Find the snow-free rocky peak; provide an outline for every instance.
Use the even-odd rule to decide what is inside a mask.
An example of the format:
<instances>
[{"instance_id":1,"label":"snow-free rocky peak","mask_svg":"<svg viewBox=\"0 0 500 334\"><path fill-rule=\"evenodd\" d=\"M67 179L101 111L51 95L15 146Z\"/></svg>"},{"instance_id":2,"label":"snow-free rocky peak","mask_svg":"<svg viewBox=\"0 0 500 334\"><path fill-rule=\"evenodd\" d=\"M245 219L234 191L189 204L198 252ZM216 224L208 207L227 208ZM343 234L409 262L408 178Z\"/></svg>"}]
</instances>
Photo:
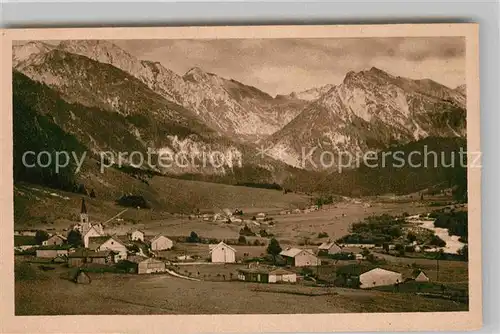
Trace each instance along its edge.
<instances>
[{"instance_id":1,"label":"snow-free rocky peak","mask_svg":"<svg viewBox=\"0 0 500 334\"><path fill-rule=\"evenodd\" d=\"M347 152L355 155L371 149L381 149L395 142L403 143L431 136L465 136L465 96L452 89L431 80L415 80L395 76L374 67L366 71L348 72L341 84L332 88L315 101L307 106L296 118L268 139L272 155L276 158L298 167L315 168L314 166L300 166L302 150L308 152L315 147L314 158L318 159L321 152L326 151L334 153Z\"/></svg>"}]
</instances>

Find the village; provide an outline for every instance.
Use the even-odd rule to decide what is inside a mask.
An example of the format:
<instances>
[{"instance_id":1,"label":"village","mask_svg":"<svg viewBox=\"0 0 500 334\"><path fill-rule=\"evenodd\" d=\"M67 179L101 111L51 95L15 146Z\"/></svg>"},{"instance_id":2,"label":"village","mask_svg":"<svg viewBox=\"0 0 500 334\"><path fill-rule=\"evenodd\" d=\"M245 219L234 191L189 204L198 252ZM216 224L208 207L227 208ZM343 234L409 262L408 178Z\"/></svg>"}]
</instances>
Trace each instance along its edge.
<instances>
[{"instance_id":1,"label":"village","mask_svg":"<svg viewBox=\"0 0 500 334\"><path fill-rule=\"evenodd\" d=\"M433 221L428 214L412 215L405 213L395 220L390 220L391 231L386 233L396 235L385 242L368 240L364 231L365 240L358 238L359 223L352 225L350 234L343 233L343 237L334 239L325 232L314 231L315 237L306 237L297 242L289 243L286 239L275 238L273 226L279 224L277 219L301 215L324 214L329 212L315 204L302 209L276 211L271 214L260 212L247 215L240 209L222 209L212 214L193 214L186 217L188 221L198 224L215 224L239 226L239 238L205 238L194 231L185 236L171 235L167 229L162 233L148 231L147 227L129 229L127 233L119 234L111 228L111 221L121 221L120 213L103 223L92 220L87 202L82 197L79 220L65 231L48 233L42 230L15 230L16 269L22 271L38 272L53 279L55 274L76 285L91 286L103 278L117 277L131 279L148 276L176 281L180 284L226 284L233 288L239 283L276 287L280 293L304 293L314 297L319 290L327 294L336 293L330 289L377 291L390 294L411 295L431 300L440 299L454 303L454 309L466 308L468 303L467 280L467 263L460 249L449 249L435 233L424 227ZM394 223L403 224L405 233L394 231ZM448 241L452 245L464 246L452 235ZM382 215L379 222L384 226L384 220L392 216ZM249 291L261 291L256 288L252 286ZM286 287L286 292L280 291Z\"/></svg>"}]
</instances>

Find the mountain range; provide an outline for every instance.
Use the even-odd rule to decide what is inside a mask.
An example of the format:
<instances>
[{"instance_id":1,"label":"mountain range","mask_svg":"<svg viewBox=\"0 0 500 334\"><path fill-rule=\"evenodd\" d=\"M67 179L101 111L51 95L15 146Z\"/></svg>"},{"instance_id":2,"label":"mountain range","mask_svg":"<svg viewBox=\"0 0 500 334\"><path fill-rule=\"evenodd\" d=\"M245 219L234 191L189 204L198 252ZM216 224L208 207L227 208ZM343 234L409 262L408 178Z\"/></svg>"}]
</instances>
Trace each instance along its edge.
<instances>
[{"instance_id":1,"label":"mountain range","mask_svg":"<svg viewBox=\"0 0 500 334\"><path fill-rule=\"evenodd\" d=\"M429 137L466 137L466 106L465 85L452 89L429 79L416 80L395 76L375 67L364 71L347 73L342 83L336 85L332 84L274 97L254 87L194 67L181 76L159 63L139 59L110 42L97 40L63 41L58 46L37 41L13 46L14 101L23 101L23 108L28 108L77 140L80 144L93 152L133 150L145 151L150 147L156 152L184 152L191 155L201 152L219 151L243 161L243 168L253 175L258 175L257 181L277 182L299 170L321 170L321 152L360 154L369 150L382 150L392 145L403 144ZM156 171L162 173L187 174L235 174L234 166L230 165L220 171L199 167L192 161L182 168ZM301 155L303 151L312 152L311 163L304 164ZM340 162L334 160L330 166Z\"/></svg>"}]
</instances>

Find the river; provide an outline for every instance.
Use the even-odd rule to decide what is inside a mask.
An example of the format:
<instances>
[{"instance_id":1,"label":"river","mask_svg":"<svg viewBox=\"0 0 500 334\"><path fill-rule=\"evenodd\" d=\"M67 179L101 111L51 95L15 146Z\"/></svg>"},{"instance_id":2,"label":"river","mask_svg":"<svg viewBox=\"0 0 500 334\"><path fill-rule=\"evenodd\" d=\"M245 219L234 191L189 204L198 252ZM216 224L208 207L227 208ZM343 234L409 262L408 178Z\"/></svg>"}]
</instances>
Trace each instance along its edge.
<instances>
[{"instance_id":1,"label":"river","mask_svg":"<svg viewBox=\"0 0 500 334\"><path fill-rule=\"evenodd\" d=\"M434 227L434 220L429 219L425 220L420 219L417 215L408 217L408 221L412 223L418 224L419 226L432 231L441 239L446 242L446 246L441 248L438 247L436 248L426 250L431 252L436 251L442 249L446 253L452 254L456 254L466 244L459 241L460 236L453 235L449 236L448 229L444 228Z\"/></svg>"}]
</instances>

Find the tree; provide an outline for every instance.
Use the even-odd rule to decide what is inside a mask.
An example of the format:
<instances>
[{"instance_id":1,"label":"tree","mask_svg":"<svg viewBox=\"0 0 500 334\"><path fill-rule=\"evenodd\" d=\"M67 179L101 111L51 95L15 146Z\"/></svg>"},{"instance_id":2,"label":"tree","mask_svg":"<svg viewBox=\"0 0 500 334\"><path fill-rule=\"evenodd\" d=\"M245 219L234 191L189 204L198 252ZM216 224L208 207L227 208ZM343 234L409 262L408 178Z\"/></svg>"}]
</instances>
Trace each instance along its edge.
<instances>
[{"instance_id":1,"label":"tree","mask_svg":"<svg viewBox=\"0 0 500 334\"><path fill-rule=\"evenodd\" d=\"M68 233L67 238L67 240L68 244L73 245L71 246L78 247L83 246L83 242L81 234L78 230L72 230Z\"/></svg>"},{"instance_id":2,"label":"tree","mask_svg":"<svg viewBox=\"0 0 500 334\"><path fill-rule=\"evenodd\" d=\"M382 245L385 252L388 253L389 253L390 247L389 243L385 242L386 243L382 243L384 244Z\"/></svg>"},{"instance_id":3,"label":"tree","mask_svg":"<svg viewBox=\"0 0 500 334\"><path fill-rule=\"evenodd\" d=\"M463 260L467 261L468 259L468 245L464 245L461 249L458 250L458 254Z\"/></svg>"},{"instance_id":4,"label":"tree","mask_svg":"<svg viewBox=\"0 0 500 334\"><path fill-rule=\"evenodd\" d=\"M238 239L238 243L241 244L246 244L247 242L245 236L241 235L240 236Z\"/></svg>"},{"instance_id":5,"label":"tree","mask_svg":"<svg viewBox=\"0 0 500 334\"><path fill-rule=\"evenodd\" d=\"M187 242L192 243L199 243L201 239L200 238L197 234L197 233L193 231L189 234L191 235L186 239Z\"/></svg>"},{"instance_id":6,"label":"tree","mask_svg":"<svg viewBox=\"0 0 500 334\"><path fill-rule=\"evenodd\" d=\"M275 264L276 260L276 256L279 255L282 250L282 249L278 241L274 238L273 237L270 241L268 246L266 250L268 254L269 254L273 256L273 261Z\"/></svg>"},{"instance_id":7,"label":"tree","mask_svg":"<svg viewBox=\"0 0 500 334\"><path fill-rule=\"evenodd\" d=\"M414 233L410 232L407 235L407 240L412 243L413 242L417 240L417 236Z\"/></svg>"},{"instance_id":8,"label":"tree","mask_svg":"<svg viewBox=\"0 0 500 334\"><path fill-rule=\"evenodd\" d=\"M433 245L439 247L444 247L446 246L446 242L439 237L440 236L434 235L433 235L429 243L431 245Z\"/></svg>"},{"instance_id":9,"label":"tree","mask_svg":"<svg viewBox=\"0 0 500 334\"><path fill-rule=\"evenodd\" d=\"M96 197L96 193L95 193L94 189L91 189L90 195L88 195L92 198L95 198Z\"/></svg>"},{"instance_id":10,"label":"tree","mask_svg":"<svg viewBox=\"0 0 500 334\"><path fill-rule=\"evenodd\" d=\"M35 235L35 239L37 244L41 244L49 238L49 234L45 231L41 230L37 230Z\"/></svg>"},{"instance_id":11,"label":"tree","mask_svg":"<svg viewBox=\"0 0 500 334\"><path fill-rule=\"evenodd\" d=\"M368 249L364 248L361 253L365 259L370 253L370 251Z\"/></svg>"}]
</instances>

